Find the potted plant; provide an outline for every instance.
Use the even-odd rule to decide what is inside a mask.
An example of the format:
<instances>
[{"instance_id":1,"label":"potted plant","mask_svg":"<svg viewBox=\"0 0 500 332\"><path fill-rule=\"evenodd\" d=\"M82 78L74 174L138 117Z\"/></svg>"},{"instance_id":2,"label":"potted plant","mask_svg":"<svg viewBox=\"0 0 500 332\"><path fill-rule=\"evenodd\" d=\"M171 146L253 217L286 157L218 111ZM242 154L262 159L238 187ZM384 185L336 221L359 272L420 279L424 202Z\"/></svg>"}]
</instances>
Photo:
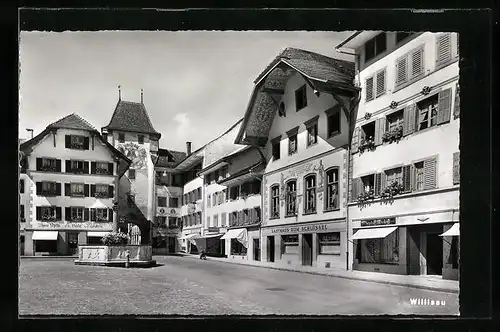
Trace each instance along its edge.
<instances>
[{"instance_id":1,"label":"potted plant","mask_svg":"<svg viewBox=\"0 0 500 332\"><path fill-rule=\"evenodd\" d=\"M401 126L397 126L399 127L394 128L391 130L387 131L383 134L382 141L385 142L394 143L392 142L397 142L402 138L403 134L403 127Z\"/></svg>"},{"instance_id":2,"label":"potted plant","mask_svg":"<svg viewBox=\"0 0 500 332\"><path fill-rule=\"evenodd\" d=\"M368 201L369 200L374 199L374 191L373 189L369 189L358 195L357 199L359 203L364 203Z\"/></svg>"},{"instance_id":3,"label":"potted plant","mask_svg":"<svg viewBox=\"0 0 500 332\"><path fill-rule=\"evenodd\" d=\"M362 153L367 150L372 151L375 149L375 145L374 138L371 136L368 137L363 139L360 144L359 148L358 148L360 153Z\"/></svg>"},{"instance_id":4,"label":"potted plant","mask_svg":"<svg viewBox=\"0 0 500 332\"><path fill-rule=\"evenodd\" d=\"M380 197L383 199L392 199L393 197L394 196L399 194L403 192L404 188L402 184L401 184L397 181L393 181L393 182L383 189L380 193Z\"/></svg>"}]
</instances>

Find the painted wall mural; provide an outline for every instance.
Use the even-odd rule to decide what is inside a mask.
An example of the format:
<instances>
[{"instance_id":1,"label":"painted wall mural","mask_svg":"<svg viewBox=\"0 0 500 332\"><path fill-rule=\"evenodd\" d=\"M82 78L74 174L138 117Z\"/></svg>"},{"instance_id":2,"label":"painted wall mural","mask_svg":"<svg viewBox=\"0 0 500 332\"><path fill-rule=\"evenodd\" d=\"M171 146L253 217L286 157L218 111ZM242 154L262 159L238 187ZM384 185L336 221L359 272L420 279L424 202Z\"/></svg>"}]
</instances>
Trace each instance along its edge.
<instances>
[{"instance_id":1,"label":"painted wall mural","mask_svg":"<svg viewBox=\"0 0 500 332\"><path fill-rule=\"evenodd\" d=\"M142 146L138 144L131 142L126 142L117 146L117 149L121 152L127 157L132 160L132 165L131 163L130 168L137 169L146 169L148 160L148 153L146 149Z\"/></svg>"}]
</instances>

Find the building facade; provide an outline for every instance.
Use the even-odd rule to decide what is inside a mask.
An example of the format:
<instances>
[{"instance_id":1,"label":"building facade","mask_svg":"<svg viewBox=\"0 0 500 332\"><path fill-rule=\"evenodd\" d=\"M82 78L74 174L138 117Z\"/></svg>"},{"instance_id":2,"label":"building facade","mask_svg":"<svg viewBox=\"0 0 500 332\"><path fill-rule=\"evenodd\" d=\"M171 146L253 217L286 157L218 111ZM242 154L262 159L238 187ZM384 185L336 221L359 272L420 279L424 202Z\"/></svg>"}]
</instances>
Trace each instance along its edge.
<instances>
[{"instance_id":1,"label":"building facade","mask_svg":"<svg viewBox=\"0 0 500 332\"><path fill-rule=\"evenodd\" d=\"M120 190L119 203L120 207L119 220L119 226L122 231L127 232L131 225L137 225L141 230L141 244L150 244L152 240L153 223L156 215L155 204L155 169L154 162L157 158L161 134L154 129L146 109L143 103L142 92L141 95L141 103L124 101L120 97L108 125L101 129L103 137L113 146L133 161L126 175L120 179Z\"/></svg>"},{"instance_id":2,"label":"building facade","mask_svg":"<svg viewBox=\"0 0 500 332\"><path fill-rule=\"evenodd\" d=\"M178 241L181 230L181 213L183 177L182 173L174 171L176 165L186 157L186 153L163 149L159 149L155 163L155 204L156 210L155 219L153 227L153 240L152 245L154 254L159 254L174 253L181 250Z\"/></svg>"},{"instance_id":3,"label":"building facade","mask_svg":"<svg viewBox=\"0 0 500 332\"><path fill-rule=\"evenodd\" d=\"M117 228L117 213L112 209L119 193L119 179L128 168L131 161L106 141L99 132L78 115L71 114L51 124L37 136L21 144L20 148L23 156L21 164L20 189L21 195L21 229L24 223L24 255L74 255L79 244L99 243L101 236Z\"/></svg>"},{"instance_id":4,"label":"building facade","mask_svg":"<svg viewBox=\"0 0 500 332\"><path fill-rule=\"evenodd\" d=\"M440 275L447 279L458 279L459 234L459 163L458 36L454 33L433 33L373 32L368 31L356 33L336 48L346 51L350 49L356 53L357 80L362 87L363 92L358 111L351 149L350 200L348 213L350 246L349 257L353 269L399 274L420 275Z\"/></svg>"},{"instance_id":5,"label":"building facade","mask_svg":"<svg viewBox=\"0 0 500 332\"><path fill-rule=\"evenodd\" d=\"M347 242L346 212L347 208L347 149L352 128L350 120L354 111L359 89L354 86L354 64L303 50L287 48L264 71L255 81L255 85L243 123L235 142L239 144L247 144L260 148L265 160L262 191L261 260L285 266L302 265L326 268L346 268Z\"/></svg>"}]
</instances>

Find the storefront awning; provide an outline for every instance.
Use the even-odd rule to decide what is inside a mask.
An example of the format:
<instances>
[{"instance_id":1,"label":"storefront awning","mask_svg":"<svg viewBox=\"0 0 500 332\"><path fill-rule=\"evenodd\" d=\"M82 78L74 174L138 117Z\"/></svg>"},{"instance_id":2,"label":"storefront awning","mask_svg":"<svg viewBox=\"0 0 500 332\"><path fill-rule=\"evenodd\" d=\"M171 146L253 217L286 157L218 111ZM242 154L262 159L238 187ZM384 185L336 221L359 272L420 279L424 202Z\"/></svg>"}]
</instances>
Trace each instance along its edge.
<instances>
[{"instance_id":1,"label":"storefront awning","mask_svg":"<svg viewBox=\"0 0 500 332\"><path fill-rule=\"evenodd\" d=\"M441 237L448 236L459 236L460 234L460 227L459 223L454 223L452 227L442 234L440 235Z\"/></svg>"},{"instance_id":2,"label":"storefront awning","mask_svg":"<svg viewBox=\"0 0 500 332\"><path fill-rule=\"evenodd\" d=\"M382 227L378 228L360 229L355 233L354 232L353 236L352 240L367 239L385 238L387 236L393 232L398 228L396 227Z\"/></svg>"},{"instance_id":3,"label":"storefront awning","mask_svg":"<svg viewBox=\"0 0 500 332\"><path fill-rule=\"evenodd\" d=\"M102 231L100 232L87 232L87 237L104 237L105 235L111 233L108 231Z\"/></svg>"},{"instance_id":4,"label":"storefront awning","mask_svg":"<svg viewBox=\"0 0 500 332\"><path fill-rule=\"evenodd\" d=\"M201 236L195 239L199 240L197 239L203 239L210 238L219 237L223 235L224 234L209 234L211 235L207 235Z\"/></svg>"},{"instance_id":5,"label":"storefront awning","mask_svg":"<svg viewBox=\"0 0 500 332\"><path fill-rule=\"evenodd\" d=\"M246 228L242 228L238 229L231 229L222 236L221 239L227 240L234 238L238 240L245 248L247 248L248 242L248 233Z\"/></svg>"},{"instance_id":6,"label":"storefront awning","mask_svg":"<svg viewBox=\"0 0 500 332\"><path fill-rule=\"evenodd\" d=\"M57 240L58 238L58 231L34 231L33 233L32 240Z\"/></svg>"},{"instance_id":7,"label":"storefront awning","mask_svg":"<svg viewBox=\"0 0 500 332\"><path fill-rule=\"evenodd\" d=\"M185 235L179 238L181 240L191 239L195 237L199 236L199 234L189 234Z\"/></svg>"}]
</instances>

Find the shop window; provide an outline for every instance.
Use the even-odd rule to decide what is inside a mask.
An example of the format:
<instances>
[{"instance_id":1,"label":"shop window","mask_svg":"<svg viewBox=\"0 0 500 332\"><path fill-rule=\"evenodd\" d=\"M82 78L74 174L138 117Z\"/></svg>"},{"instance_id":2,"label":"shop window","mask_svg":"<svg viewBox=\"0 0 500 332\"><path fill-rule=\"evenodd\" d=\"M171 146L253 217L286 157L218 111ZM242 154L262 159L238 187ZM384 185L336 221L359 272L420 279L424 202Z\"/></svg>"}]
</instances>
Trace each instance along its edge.
<instances>
[{"instance_id":1,"label":"shop window","mask_svg":"<svg viewBox=\"0 0 500 332\"><path fill-rule=\"evenodd\" d=\"M292 216L296 215L296 180L291 180L287 182L286 187L286 216Z\"/></svg>"},{"instance_id":2,"label":"shop window","mask_svg":"<svg viewBox=\"0 0 500 332\"><path fill-rule=\"evenodd\" d=\"M332 233L322 233L318 234L319 249L319 253L321 254L340 255L340 232L336 232Z\"/></svg>"},{"instance_id":3,"label":"shop window","mask_svg":"<svg viewBox=\"0 0 500 332\"><path fill-rule=\"evenodd\" d=\"M282 143L278 140L273 142L272 143L272 152L273 160L279 160L280 158L280 143Z\"/></svg>"},{"instance_id":4,"label":"shop window","mask_svg":"<svg viewBox=\"0 0 500 332\"><path fill-rule=\"evenodd\" d=\"M166 207L167 205L167 198L165 197L159 197L157 198L158 202L158 207Z\"/></svg>"},{"instance_id":5,"label":"shop window","mask_svg":"<svg viewBox=\"0 0 500 332\"><path fill-rule=\"evenodd\" d=\"M288 154L291 155L296 154L298 150L297 145L297 134L293 134L293 135L288 136L288 141L289 145Z\"/></svg>"},{"instance_id":6,"label":"shop window","mask_svg":"<svg viewBox=\"0 0 500 332\"><path fill-rule=\"evenodd\" d=\"M365 43L365 62L369 61L370 60L380 54L384 52L386 49L387 44L386 39L386 34L387 33L383 32Z\"/></svg>"},{"instance_id":7,"label":"shop window","mask_svg":"<svg viewBox=\"0 0 500 332\"><path fill-rule=\"evenodd\" d=\"M417 103L417 130L423 130L437 125L438 105L438 94L425 99Z\"/></svg>"},{"instance_id":8,"label":"shop window","mask_svg":"<svg viewBox=\"0 0 500 332\"><path fill-rule=\"evenodd\" d=\"M297 235L283 235L282 238L282 254L298 254L299 252L299 236Z\"/></svg>"},{"instance_id":9,"label":"shop window","mask_svg":"<svg viewBox=\"0 0 500 332\"><path fill-rule=\"evenodd\" d=\"M325 210L333 210L339 208L339 192L338 173L338 169L334 168L326 171L326 197L325 204L326 202Z\"/></svg>"},{"instance_id":10,"label":"shop window","mask_svg":"<svg viewBox=\"0 0 500 332\"><path fill-rule=\"evenodd\" d=\"M330 138L339 134L340 134L341 130L341 120L340 107L339 109L338 107L327 113L327 138Z\"/></svg>"},{"instance_id":11,"label":"shop window","mask_svg":"<svg viewBox=\"0 0 500 332\"><path fill-rule=\"evenodd\" d=\"M309 213L315 213L316 211L316 175L308 175L310 176L305 177L305 196L304 213L308 214Z\"/></svg>"},{"instance_id":12,"label":"shop window","mask_svg":"<svg viewBox=\"0 0 500 332\"><path fill-rule=\"evenodd\" d=\"M358 245L361 247L360 254L361 257L358 257L361 263L390 264L395 264L399 263L399 230L397 229L386 237L381 239L368 239L358 240Z\"/></svg>"},{"instance_id":13,"label":"shop window","mask_svg":"<svg viewBox=\"0 0 500 332\"><path fill-rule=\"evenodd\" d=\"M275 219L280 217L279 208L279 185L275 184L277 185L273 185L270 189L271 193L271 204L270 219Z\"/></svg>"},{"instance_id":14,"label":"shop window","mask_svg":"<svg viewBox=\"0 0 500 332\"><path fill-rule=\"evenodd\" d=\"M247 253L247 248L244 247L243 244L236 239L232 238L231 241L231 254L234 255L246 255Z\"/></svg>"},{"instance_id":15,"label":"shop window","mask_svg":"<svg viewBox=\"0 0 500 332\"><path fill-rule=\"evenodd\" d=\"M315 124L311 125L308 127L307 128L307 146L309 146L313 145L317 143L318 135L318 126L316 122Z\"/></svg>"},{"instance_id":16,"label":"shop window","mask_svg":"<svg viewBox=\"0 0 500 332\"><path fill-rule=\"evenodd\" d=\"M52 240L35 240L35 252L49 252L53 253L57 252L57 245L58 241Z\"/></svg>"},{"instance_id":17,"label":"shop window","mask_svg":"<svg viewBox=\"0 0 500 332\"><path fill-rule=\"evenodd\" d=\"M296 111L299 111L307 106L307 91L306 86L305 84L295 91L295 95Z\"/></svg>"},{"instance_id":18,"label":"shop window","mask_svg":"<svg viewBox=\"0 0 500 332\"><path fill-rule=\"evenodd\" d=\"M123 133L119 133L118 136L118 140L120 143L124 143L125 141L125 134Z\"/></svg>"}]
</instances>

